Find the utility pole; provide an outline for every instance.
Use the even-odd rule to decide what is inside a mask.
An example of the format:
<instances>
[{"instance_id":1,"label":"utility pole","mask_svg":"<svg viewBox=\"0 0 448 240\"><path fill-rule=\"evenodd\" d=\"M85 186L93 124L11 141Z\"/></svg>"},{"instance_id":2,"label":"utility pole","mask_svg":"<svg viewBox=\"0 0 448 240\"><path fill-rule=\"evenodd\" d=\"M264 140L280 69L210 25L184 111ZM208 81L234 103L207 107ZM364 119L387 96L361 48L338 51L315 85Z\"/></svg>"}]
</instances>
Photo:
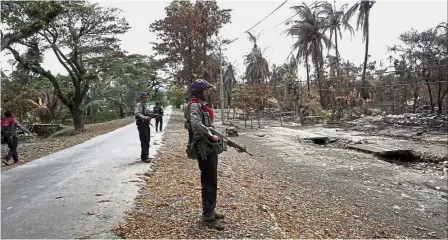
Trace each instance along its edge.
<instances>
[{"instance_id":1,"label":"utility pole","mask_svg":"<svg viewBox=\"0 0 448 240\"><path fill-rule=\"evenodd\" d=\"M221 115L221 119L223 126L224 124L224 86L223 82L222 65L222 55L221 46L219 46L219 55L220 73L220 101Z\"/></svg>"}]
</instances>

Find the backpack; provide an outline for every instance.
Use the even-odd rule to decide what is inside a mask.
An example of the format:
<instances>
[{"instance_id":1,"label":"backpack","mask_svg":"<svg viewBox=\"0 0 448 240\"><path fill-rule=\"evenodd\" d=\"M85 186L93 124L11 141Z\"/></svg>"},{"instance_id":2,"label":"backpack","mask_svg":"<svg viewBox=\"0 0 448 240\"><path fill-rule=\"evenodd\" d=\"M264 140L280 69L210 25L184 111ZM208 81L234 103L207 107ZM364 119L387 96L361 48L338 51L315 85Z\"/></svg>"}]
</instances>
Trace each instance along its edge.
<instances>
[{"instance_id":1,"label":"backpack","mask_svg":"<svg viewBox=\"0 0 448 240\"><path fill-rule=\"evenodd\" d=\"M188 143L187 141L186 151L187 157L190 159L198 159L199 155L199 150L197 145L194 139L194 135L190 120L190 113L191 107L190 107L192 103L188 103L187 106L184 111L184 116L186 120L184 126L184 128L188 130L189 138ZM200 109L202 113L202 104L198 103L200 105L199 109Z\"/></svg>"},{"instance_id":2,"label":"backpack","mask_svg":"<svg viewBox=\"0 0 448 240\"><path fill-rule=\"evenodd\" d=\"M1 133L2 135L6 134L10 134L11 133L11 129L12 125L15 121L15 119L13 118L7 118L9 119L5 119L1 120Z\"/></svg>"},{"instance_id":3,"label":"backpack","mask_svg":"<svg viewBox=\"0 0 448 240\"><path fill-rule=\"evenodd\" d=\"M11 136L12 125L15 121L15 119L13 118L7 118L9 119L5 119L1 120L1 144L4 144L8 142L8 138L12 137Z\"/></svg>"}]
</instances>

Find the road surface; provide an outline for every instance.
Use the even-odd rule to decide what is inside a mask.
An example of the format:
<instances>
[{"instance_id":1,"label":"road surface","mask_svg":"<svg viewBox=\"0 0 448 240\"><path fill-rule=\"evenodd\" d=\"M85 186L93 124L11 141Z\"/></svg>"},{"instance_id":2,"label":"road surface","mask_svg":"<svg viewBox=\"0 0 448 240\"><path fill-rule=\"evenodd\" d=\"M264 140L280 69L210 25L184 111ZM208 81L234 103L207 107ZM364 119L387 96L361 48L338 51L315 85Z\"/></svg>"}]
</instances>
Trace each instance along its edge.
<instances>
[{"instance_id":1,"label":"road surface","mask_svg":"<svg viewBox=\"0 0 448 240\"><path fill-rule=\"evenodd\" d=\"M2 173L1 178L1 238L16 239L32 238L47 239L76 238L111 238L115 237L110 231L113 226L118 224L124 216L124 212L132 209L134 199L138 194L140 178L137 174L147 172L152 165L140 161L140 143L135 123L106 134L96 137L78 145L50 155ZM163 133L157 133L151 128L151 139L150 156L154 156L156 152L161 145ZM169 121L171 111L168 107L165 112L164 129Z\"/></svg>"}]
</instances>

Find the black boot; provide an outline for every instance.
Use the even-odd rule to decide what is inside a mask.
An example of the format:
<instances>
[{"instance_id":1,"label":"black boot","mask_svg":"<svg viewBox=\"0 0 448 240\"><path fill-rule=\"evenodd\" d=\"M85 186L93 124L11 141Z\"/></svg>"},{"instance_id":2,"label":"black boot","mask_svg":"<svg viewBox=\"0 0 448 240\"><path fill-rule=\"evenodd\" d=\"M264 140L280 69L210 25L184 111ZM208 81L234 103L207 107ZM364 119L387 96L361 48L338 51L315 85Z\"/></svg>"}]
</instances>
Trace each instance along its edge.
<instances>
[{"instance_id":1,"label":"black boot","mask_svg":"<svg viewBox=\"0 0 448 240\"><path fill-rule=\"evenodd\" d=\"M205 225L210 228L218 230L224 230L224 226L216 220L215 215L211 215L213 216L202 216L202 220Z\"/></svg>"},{"instance_id":2,"label":"black boot","mask_svg":"<svg viewBox=\"0 0 448 240\"><path fill-rule=\"evenodd\" d=\"M147 156L141 158L143 162L147 163L151 163L152 162L152 158L150 158Z\"/></svg>"},{"instance_id":3,"label":"black boot","mask_svg":"<svg viewBox=\"0 0 448 240\"><path fill-rule=\"evenodd\" d=\"M225 218L225 214L224 213L216 212L215 210L214 215L215 219L224 219Z\"/></svg>"}]
</instances>

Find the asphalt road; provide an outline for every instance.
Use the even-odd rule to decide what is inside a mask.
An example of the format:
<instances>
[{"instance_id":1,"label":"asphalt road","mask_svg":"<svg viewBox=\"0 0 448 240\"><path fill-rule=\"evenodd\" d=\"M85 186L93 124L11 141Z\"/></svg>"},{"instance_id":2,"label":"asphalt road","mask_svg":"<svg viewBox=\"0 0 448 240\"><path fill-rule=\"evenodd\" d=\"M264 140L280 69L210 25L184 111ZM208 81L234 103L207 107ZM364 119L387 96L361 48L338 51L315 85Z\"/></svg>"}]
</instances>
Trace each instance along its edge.
<instances>
[{"instance_id":1,"label":"asphalt road","mask_svg":"<svg viewBox=\"0 0 448 240\"><path fill-rule=\"evenodd\" d=\"M124 216L124 212L132 209L134 199L137 195L142 181L137 174L146 172L151 169L151 164L144 163L139 160L140 154L140 143L135 123L97 137L83 143L7 171L1 174L1 239L17 239L36 238L41 239L82 238L112 238L116 237L110 232L112 227L120 222ZM150 156L154 156L157 150L162 144L162 133L157 133L151 128L151 139ZM165 109L164 128L169 121L171 109Z\"/></svg>"}]
</instances>

